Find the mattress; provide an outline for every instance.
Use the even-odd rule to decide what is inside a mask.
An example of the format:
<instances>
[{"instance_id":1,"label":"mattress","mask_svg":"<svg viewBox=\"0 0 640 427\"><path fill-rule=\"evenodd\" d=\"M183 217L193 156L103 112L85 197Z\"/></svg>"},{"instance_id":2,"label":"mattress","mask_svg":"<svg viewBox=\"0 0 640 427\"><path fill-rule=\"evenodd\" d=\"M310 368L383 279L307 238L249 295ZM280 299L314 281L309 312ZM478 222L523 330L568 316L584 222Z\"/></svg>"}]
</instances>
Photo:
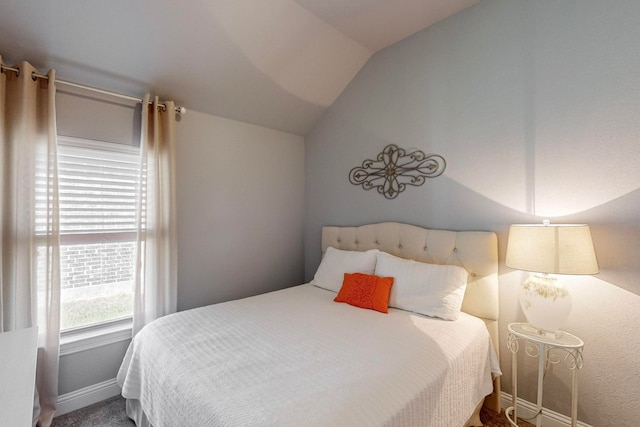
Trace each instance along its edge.
<instances>
[{"instance_id":1,"label":"mattress","mask_svg":"<svg viewBox=\"0 0 640 427\"><path fill-rule=\"evenodd\" d=\"M154 427L186 425L209 426L387 426L413 425L434 426L462 426L482 399L492 391L492 375L500 375L498 362L484 323L481 319L462 313L457 321L445 321L390 308L388 315L334 302L335 293L307 284L262 295L185 311L163 317L145 326L131 342L118 374L118 382L125 398L135 400Z\"/></svg>"}]
</instances>

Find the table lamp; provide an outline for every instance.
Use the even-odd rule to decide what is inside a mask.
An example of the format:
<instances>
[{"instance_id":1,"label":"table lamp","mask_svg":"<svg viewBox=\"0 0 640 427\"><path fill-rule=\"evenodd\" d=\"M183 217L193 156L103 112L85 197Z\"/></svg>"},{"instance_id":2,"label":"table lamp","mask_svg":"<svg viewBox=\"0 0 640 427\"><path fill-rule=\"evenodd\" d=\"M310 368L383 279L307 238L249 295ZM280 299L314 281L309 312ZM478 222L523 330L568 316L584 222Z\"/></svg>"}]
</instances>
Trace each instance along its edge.
<instances>
[{"instance_id":1,"label":"table lamp","mask_svg":"<svg viewBox=\"0 0 640 427\"><path fill-rule=\"evenodd\" d=\"M561 327L571 311L571 297L566 287L555 277L549 274L565 274L576 275L595 274L599 272L589 226L584 224L551 224L548 220L541 224L515 224L510 226L505 263L507 267L538 273L533 275L522 284L519 296L520 305L529 324L537 329L539 333L560 337Z\"/></svg>"}]
</instances>

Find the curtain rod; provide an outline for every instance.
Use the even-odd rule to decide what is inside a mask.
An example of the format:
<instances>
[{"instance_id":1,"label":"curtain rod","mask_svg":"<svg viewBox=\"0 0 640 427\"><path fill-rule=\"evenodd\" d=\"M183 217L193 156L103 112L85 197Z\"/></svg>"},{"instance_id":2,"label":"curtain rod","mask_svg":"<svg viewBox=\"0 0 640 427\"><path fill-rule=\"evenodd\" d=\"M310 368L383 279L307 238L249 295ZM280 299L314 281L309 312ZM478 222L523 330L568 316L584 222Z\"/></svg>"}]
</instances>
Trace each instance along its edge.
<instances>
[{"instance_id":1,"label":"curtain rod","mask_svg":"<svg viewBox=\"0 0 640 427\"><path fill-rule=\"evenodd\" d=\"M56 79L56 83L86 90L111 96L138 102L143 102L144 100L138 97L133 96L98 88L60 79ZM0 64L0 69L12 71L19 75L20 71L19 69ZM40 78L48 80L49 76L40 73L32 72L32 78ZM176 106L175 108L175 112L181 115L186 114L186 107ZM166 108L166 104L162 103L159 104ZM150 100L148 104L154 104Z\"/></svg>"}]
</instances>

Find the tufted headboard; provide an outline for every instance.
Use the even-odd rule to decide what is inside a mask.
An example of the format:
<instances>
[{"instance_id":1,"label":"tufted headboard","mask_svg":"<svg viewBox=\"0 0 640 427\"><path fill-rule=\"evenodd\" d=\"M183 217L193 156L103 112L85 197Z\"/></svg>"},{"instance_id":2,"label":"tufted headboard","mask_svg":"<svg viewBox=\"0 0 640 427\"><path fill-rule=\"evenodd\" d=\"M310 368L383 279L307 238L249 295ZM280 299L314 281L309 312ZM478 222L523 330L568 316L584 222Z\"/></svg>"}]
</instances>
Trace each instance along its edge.
<instances>
[{"instance_id":1,"label":"tufted headboard","mask_svg":"<svg viewBox=\"0 0 640 427\"><path fill-rule=\"evenodd\" d=\"M497 237L495 233L483 231L461 231L433 230L395 222L387 222L354 227L325 226L322 230L322 255L330 245L338 249L364 251L370 249L378 249L402 258L411 259L427 263L456 265L465 268L469 274L468 283L461 311L482 318L485 322L497 352L499 353L498 319L499 311L498 256ZM493 409L499 410L500 383L498 377L494 383L494 393L486 404Z\"/></svg>"}]
</instances>

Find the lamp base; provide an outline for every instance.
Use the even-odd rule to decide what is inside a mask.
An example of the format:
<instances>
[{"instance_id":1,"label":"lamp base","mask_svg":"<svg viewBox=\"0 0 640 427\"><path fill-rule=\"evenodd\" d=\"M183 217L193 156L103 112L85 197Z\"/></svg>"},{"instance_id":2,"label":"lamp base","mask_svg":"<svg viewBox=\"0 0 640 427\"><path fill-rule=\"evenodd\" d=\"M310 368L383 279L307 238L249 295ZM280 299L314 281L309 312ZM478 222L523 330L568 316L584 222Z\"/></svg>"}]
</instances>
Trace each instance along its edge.
<instances>
[{"instance_id":1,"label":"lamp base","mask_svg":"<svg viewBox=\"0 0 640 427\"><path fill-rule=\"evenodd\" d=\"M558 338L562 333L561 328L570 313L572 303L570 294L564 285L555 278L548 275L533 275L521 285L519 298L521 307L529 324L534 328L538 330L541 335L546 334Z\"/></svg>"},{"instance_id":2,"label":"lamp base","mask_svg":"<svg viewBox=\"0 0 640 427\"><path fill-rule=\"evenodd\" d=\"M538 336L554 339L559 339L563 336L565 332L559 329L554 331L547 330L538 328L530 324L523 324L522 329L527 332L531 334L540 335Z\"/></svg>"}]
</instances>

